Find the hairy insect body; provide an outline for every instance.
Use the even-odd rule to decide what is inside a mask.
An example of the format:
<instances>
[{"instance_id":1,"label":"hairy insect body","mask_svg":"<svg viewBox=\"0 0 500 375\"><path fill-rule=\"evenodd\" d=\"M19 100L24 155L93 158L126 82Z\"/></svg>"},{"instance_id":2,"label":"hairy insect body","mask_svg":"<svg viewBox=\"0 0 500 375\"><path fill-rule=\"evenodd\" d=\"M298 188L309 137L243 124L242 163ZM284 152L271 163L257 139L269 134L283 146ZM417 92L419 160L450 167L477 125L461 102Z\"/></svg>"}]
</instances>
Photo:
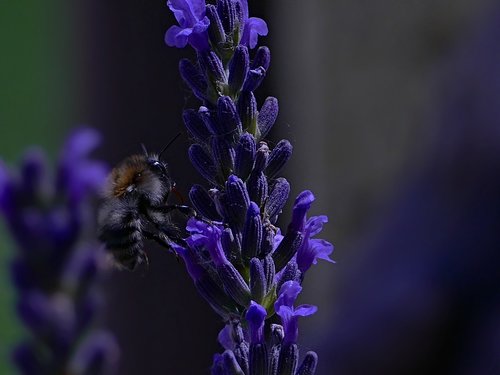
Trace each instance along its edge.
<instances>
[{"instance_id":1,"label":"hairy insect body","mask_svg":"<svg viewBox=\"0 0 500 375\"><path fill-rule=\"evenodd\" d=\"M131 270L135 269L138 265L147 261L147 256L143 248L144 239L152 239L167 247L173 242L183 241L180 237L180 230L171 222L170 213L173 209L188 208L184 206L167 205L166 202L174 184L168 174L166 164L159 160L158 156L145 154L146 155L133 155L125 159L111 172L104 196L104 201L100 209L98 218L99 228L99 238L104 244L118 266Z\"/></svg>"}]
</instances>

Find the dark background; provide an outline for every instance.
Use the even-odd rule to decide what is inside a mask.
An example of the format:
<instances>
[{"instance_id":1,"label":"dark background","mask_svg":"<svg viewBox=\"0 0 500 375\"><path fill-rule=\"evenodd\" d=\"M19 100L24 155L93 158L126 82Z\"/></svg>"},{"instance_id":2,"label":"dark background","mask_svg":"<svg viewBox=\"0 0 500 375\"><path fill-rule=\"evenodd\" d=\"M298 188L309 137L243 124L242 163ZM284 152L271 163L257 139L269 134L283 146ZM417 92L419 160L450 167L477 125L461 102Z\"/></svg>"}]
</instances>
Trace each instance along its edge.
<instances>
[{"instance_id":1,"label":"dark background","mask_svg":"<svg viewBox=\"0 0 500 375\"><path fill-rule=\"evenodd\" d=\"M500 10L493 0L382 0L250 1L250 14L266 18L271 34L259 42L271 47L273 61L265 85L256 92L260 103L270 94L280 99L280 115L270 140L291 139L295 153L284 174L292 181L292 196L307 188L317 195L313 214L327 214L331 219L322 236L335 244L335 265L320 264L308 273L301 302L319 305L319 313L301 322L301 349L318 351L320 362L318 374L497 374L500 343L498 262L500 227L500 136ZM103 132L103 146L97 155L113 165L125 156L138 151L140 142L157 151L182 129L181 111L196 104L179 78L177 61L193 52L166 47L163 41L164 31L175 22L163 1L74 1L50 0L41 5L32 0L28 5L6 1L0 14L0 39L4 48L0 65L2 85L0 155L11 162L18 159L26 145L41 144L53 155L70 125L89 124ZM150 248L151 268L134 273L114 272L104 286L108 306L105 323L116 333L123 352L119 374L207 374L213 353L220 350L215 338L222 324L198 296L181 263L158 248ZM0 349L5 359L8 345L22 334L10 307L13 299L6 273L2 273L0 320ZM172 174L185 196L191 184L200 180L186 159L187 139L184 135L165 154ZM3 242L1 256L5 265L10 255L8 242Z\"/></svg>"}]
</instances>

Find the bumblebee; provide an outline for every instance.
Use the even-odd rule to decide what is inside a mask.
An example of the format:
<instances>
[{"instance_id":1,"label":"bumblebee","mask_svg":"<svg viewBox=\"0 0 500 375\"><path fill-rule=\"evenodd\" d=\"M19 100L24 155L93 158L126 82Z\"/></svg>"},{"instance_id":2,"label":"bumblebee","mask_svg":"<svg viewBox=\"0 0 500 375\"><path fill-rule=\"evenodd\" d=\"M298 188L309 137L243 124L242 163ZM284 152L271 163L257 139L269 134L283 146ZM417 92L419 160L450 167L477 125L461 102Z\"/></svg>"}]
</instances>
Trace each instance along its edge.
<instances>
[{"instance_id":1,"label":"bumblebee","mask_svg":"<svg viewBox=\"0 0 500 375\"><path fill-rule=\"evenodd\" d=\"M173 242L179 244L184 245L179 228L172 222L171 215L172 211L177 210L187 215L196 215L191 207L182 205L168 205L167 201L175 186L167 170L167 164L160 160L160 155L168 146L159 155L149 154L143 146L143 154L132 155L126 158L111 171L104 193L104 199L98 214L98 236L112 256L118 267L133 270L142 262L148 264L148 258L143 248L144 239L153 240L175 252L171 247Z\"/></svg>"}]
</instances>

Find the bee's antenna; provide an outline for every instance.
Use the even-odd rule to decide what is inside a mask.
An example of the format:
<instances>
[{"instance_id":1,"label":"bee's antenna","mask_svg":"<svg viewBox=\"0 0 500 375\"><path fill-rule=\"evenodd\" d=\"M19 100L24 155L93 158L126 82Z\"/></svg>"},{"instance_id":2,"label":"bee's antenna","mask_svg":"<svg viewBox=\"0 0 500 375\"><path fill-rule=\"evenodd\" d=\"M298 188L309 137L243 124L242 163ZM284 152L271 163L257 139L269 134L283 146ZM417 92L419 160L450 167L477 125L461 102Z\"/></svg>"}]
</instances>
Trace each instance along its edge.
<instances>
[{"instance_id":1,"label":"bee's antenna","mask_svg":"<svg viewBox=\"0 0 500 375\"><path fill-rule=\"evenodd\" d=\"M168 149L168 148L182 133L180 132L176 134L177 135L173 137L172 140L170 140L166 146L162 149L158 155L158 159L160 159L161 156L164 151Z\"/></svg>"},{"instance_id":2,"label":"bee's antenna","mask_svg":"<svg viewBox=\"0 0 500 375\"><path fill-rule=\"evenodd\" d=\"M144 144L142 143L140 144L143 152L144 152L145 156L148 156L148 152Z\"/></svg>"}]
</instances>

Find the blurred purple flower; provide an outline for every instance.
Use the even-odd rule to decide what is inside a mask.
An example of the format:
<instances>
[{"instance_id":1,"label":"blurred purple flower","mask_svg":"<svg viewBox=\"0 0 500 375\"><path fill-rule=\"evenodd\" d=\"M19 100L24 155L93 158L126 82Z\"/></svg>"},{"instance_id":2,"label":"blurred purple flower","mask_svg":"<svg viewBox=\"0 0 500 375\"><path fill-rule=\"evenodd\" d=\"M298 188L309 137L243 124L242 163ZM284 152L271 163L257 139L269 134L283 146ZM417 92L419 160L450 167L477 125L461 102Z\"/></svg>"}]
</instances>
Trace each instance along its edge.
<instances>
[{"instance_id":1,"label":"blurred purple flower","mask_svg":"<svg viewBox=\"0 0 500 375\"><path fill-rule=\"evenodd\" d=\"M107 170L104 164L90 159L89 155L99 142L99 134L91 129L81 129L71 134L63 147L53 181L43 153L35 150L26 154L19 174L10 171L0 163L0 209L13 238L17 243L19 251L12 263L11 272L13 282L18 292L17 312L20 319L33 336L24 340L14 352L14 360L22 374L44 373L56 374L61 373L110 374L116 361L117 349L114 339L104 332L88 329L98 314L97 294L94 286L102 271L103 258L99 246L83 236L92 228L94 220L88 214L91 199L97 195L105 179ZM88 335L97 339L81 343L82 338ZM96 338L106 336L105 341Z\"/></svg>"}]
</instances>

